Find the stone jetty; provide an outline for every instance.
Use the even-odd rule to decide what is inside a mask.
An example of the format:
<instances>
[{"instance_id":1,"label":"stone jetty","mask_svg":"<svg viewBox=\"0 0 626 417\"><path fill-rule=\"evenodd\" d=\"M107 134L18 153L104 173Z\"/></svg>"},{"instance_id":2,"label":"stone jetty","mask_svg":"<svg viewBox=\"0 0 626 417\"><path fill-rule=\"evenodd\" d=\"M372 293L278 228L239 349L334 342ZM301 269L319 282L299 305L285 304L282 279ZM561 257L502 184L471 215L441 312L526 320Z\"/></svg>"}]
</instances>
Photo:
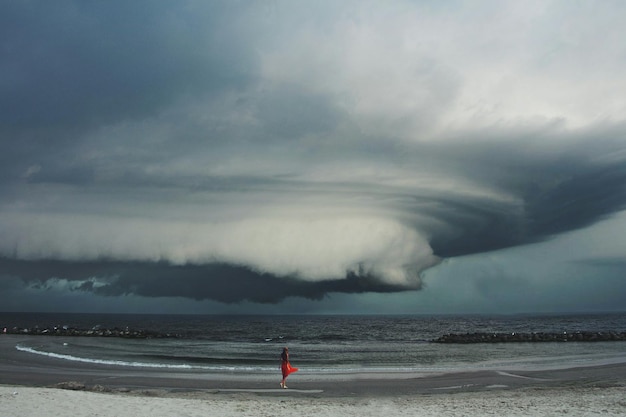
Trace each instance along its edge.
<instances>
[{"instance_id":1,"label":"stone jetty","mask_svg":"<svg viewBox=\"0 0 626 417\"><path fill-rule=\"evenodd\" d=\"M519 333L515 332L507 333L483 333L447 334L433 340L434 343L464 344L477 343L528 343L551 342L589 342L612 341L626 341L626 332L606 331L607 332L588 331L564 332L554 333Z\"/></svg>"},{"instance_id":2,"label":"stone jetty","mask_svg":"<svg viewBox=\"0 0 626 417\"><path fill-rule=\"evenodd\" d=\"M36 327L26 328L15 327L6 329L3 333L10 334L30 335L53 336L100 337L113 337L137 339L162 338L179 338L183 336L169 333L163 333L147 330L138 330L126 328L104 328L97 326L90 329L83 329L66 326L58 326L41 328L37 326Z\"/></svg>"}]
</instances>

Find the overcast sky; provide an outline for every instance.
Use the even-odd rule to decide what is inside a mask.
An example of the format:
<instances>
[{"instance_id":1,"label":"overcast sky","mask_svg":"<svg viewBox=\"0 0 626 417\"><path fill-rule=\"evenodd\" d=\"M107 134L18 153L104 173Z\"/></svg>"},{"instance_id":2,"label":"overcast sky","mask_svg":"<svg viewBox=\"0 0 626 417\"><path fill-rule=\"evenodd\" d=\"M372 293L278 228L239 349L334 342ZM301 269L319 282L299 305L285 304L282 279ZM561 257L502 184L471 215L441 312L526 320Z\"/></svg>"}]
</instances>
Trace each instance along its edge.
<instances>
[{"instance_id":1,"label":"overcast sky","mask_svg":"<svg viewBox=\"0 0 626 417\"><path fill-rule=\"evenodd\" d=\"M0 310L8 311L219 313L494 313L626 310L626 3L619 1L153 1L0 1Z\"/></svg>"}]
</instances>

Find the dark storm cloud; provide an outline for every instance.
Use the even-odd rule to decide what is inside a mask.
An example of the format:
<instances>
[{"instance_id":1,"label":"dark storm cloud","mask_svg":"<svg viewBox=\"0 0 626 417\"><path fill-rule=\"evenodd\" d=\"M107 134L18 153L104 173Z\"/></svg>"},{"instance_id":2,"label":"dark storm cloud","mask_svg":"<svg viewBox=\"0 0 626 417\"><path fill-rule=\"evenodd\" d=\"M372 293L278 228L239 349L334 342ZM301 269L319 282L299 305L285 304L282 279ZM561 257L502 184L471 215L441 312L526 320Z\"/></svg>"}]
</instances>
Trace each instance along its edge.
<instances>
[{"instance_id":1,"label":"dark storm cloud","mask_svg":"<svg viewBox=\"0 0 626 417\"><path fill-rule=\"evenodd\" d=\"M224 3L214 3L211 11L195 8L175 7L167 2L137 1L132 3L117 1L95 3L61 1L56 3L40 2L3 2L0 20L1 46L3 53L1 72L3 76L0 121L4 127L25 127L35 129L46 126L70 126L74 129L82 125L94 125L121 118L134 118L152 114L165 104L183 95L227 88L232 85L245 83L248 62L241 40L234 37L216 39L215 33L222 31L225 25L237 24L232 14L237 8Z\"/></svg>"},{"instance_id":2,"label":"dark storm cloud","mask_svg":"<svg viewBox=\"0 0 626 417\"><path fill-rule=\"evenodd\" d=\"M390 6L365 2L83 2L3 2L0 11L0 276L19 277L26 287L43 289L66 285L71 290L110 296L178 297L234 303L245 300L275 304L291 296L320 300L328 293L388 292L421 289L421 273L443 258L482 253L543 241L593 224L626 209L626 130L623 119L623 40L612 35L624 20L622 7L594 7L594 19L588 19L588 6L557 2L554 8L524 7L499 2L440 9L426 2L394 2ZM569 25L554 24L564 16L571 20Z\"/></svg>"},{"instance_id":3,"label":"dark storm cloud","mask_svg":"<svg viewBox=\"0 0 626 417\"><path fill-rule=\"evenodd\" d=\"M460 147L466 152L463 163L456 165L459 172L497 189L507 192L512 198L506 201L489 198L471 197L441 193L417 199L415 210L428 214L446 226L440 229L435 225L426 225L425 230L432 228L432 238L430 242L436 254L446 257L484 252L541 241L559 234L588 226L626 208L626 161L606 157L623 151L622 130L605 132L610 137L594 138L598 133L589 132L589 137L577 146L562 149L555 155L529 153L528 148L533 146L527 142L503 145L487 144ZM450 149L448 153L454 155L455 150Z\"/></svg>"},{"instance_id":4,"label":"dark storm cloud","mask_svg":"<svg viewBox=\"0 0 626 417\"><path fill-rule=\"evenodd\" d=\"M211 300L226 303L235 303L246 301L261 303L278 303L286 298L295 296L319 301L329 293L399 292L417 288L382 283L374 277L360 276L349 274L344 278L319 282L306 282L252 271L248 268L222 264L175 266L163 263L118 262L114 261L86 262L40 261L19 261L0 258L0 268L5 276L19 276L28 287L46 290L60 280L68 280L73 291L83 291L105 296L135 295L147 297L181 297L198 300ZM51 270L55 274L50 278Z\"/></svg>"},{"instance_id":5,"label":"dark storm cloud","mask_svg":"<svg viewBox=\"0 0 626 417\"><path fill-rule=\"evenodd\" d=\"M204 8L175 7L167 2L155 1L85 3L70 1L53 2L3 2L0 9L0 136L11 143L11 151L0 156L3 174L15 177L24 173L24 160L49 167L53 176L68 180L82 177L77 173L59 173L61 160L71 165L77 143L85 132L106 124L153 116L179 98L222 91L233 87L242 88L247 84L250 70L255 65L237 31L236 5L218 2ZM215 34L228 33L224 38Z\"/></svg>"},{"instance_id":6,"label":"dark storm cloud","mask_svg":"<svg viewBox=\"0 0 626 417\"><path fill-rule=\"evenodd\" d=\"M367 191L377 200L382 198L379 193L393 196L393 205L401 210L402 216L431 237L429 242L436 256L447 257L475 254L536 242L592 224L626 208L626 163L611 161L605 162L571 157L565 161L549 158L525 160L519 156L524 152L517 145L500 150L502 157L495 157L489 165L484 161L471 161L471 152L467 153L465 164L457 165L458 169L468 175L497 183L497 187L508 190L509 198L503 201L489 197L430 191L411 195L373 187ZM45 288L47 279L65 279L75 283L75 289L108 296L131 294L147 297L183 297L200 300L205 299L229 303L248 301L263 303L277 303L291 296L318 300L330 293L392 292L421 289L421 281L417 279L410 283L389 283L373 272L346 272L331 279L309 281L254 270L249 267L216 263L173 265L166 262L122 262L112 259L93 262L41 260L35 261L2 259L0 266L5 275L19 276L27 285ZM298 185L283 181L263 182L240 179L243 184L288 190ZM233 189L236 185L231 180L212 181L199 188L212 191ZM597 147L598 154L612 150L611 146ZM500 176L481 171L501 171L506 171ZM482 157L490 152L485 149L476 153ZM350 190L359 190L358 184L351 184Z\"/></svg>"}]
</instances>

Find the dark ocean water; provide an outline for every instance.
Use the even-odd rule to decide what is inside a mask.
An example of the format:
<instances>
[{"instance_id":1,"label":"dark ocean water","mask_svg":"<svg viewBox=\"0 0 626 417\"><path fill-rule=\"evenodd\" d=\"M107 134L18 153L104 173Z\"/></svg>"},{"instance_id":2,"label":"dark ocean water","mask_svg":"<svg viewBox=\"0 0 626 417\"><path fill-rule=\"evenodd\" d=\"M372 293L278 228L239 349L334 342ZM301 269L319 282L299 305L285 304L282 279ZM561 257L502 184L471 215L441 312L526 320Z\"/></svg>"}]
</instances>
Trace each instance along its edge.
<instances>
[{"instance_id":1,"label":"dark ocean water","mask_svg":"<svg viewBox=\"0 0 626 417\"><path fill-rule=\"evenodd\" d=\"M15 347L26 354L51 356L65 360L128 367L147 367L194 371L244 373L250 374L276 373L281 347L289 346L292 363L304 373L314 374L356 372L433 372L453 370L494 369L526 369L626 362L626 342L586 342L453 345L436 344L429 341L447 333L486 332L519 332L626 331L626 314L478 316L236 316L73 314L0 313L0 327L48 328L65 326L84 329L99 328L126 328L178 334L183 337L168 339L125 339L121 338L40 336L27 338Z\"/></svg>"}]
</instances>

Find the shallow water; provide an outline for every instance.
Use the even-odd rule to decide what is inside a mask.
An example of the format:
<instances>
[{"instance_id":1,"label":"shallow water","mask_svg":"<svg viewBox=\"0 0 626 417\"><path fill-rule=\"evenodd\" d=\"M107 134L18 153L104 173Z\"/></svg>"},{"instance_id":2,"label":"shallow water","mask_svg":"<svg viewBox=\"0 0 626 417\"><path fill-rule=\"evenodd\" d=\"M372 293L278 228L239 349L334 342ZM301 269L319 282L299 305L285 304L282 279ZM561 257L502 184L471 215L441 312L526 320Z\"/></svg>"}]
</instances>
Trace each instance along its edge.
<instances>
[{"instance_id":1,"label":"shallow water","mask_svg":"<svg viewBox=\"0 0 626 417\"><path fill-rule=\"evenodd\" d=\"M0 326L13 327L46 327L63 326L87 329L97 327L138 329L181 334L181 339L124 339L120 338L37 336L15 347L31 354L46 355L65 360L128 367L142 367L240 374L275 374L282 346L289 345L292 363L304 374L334 374L358 372L411 372L424 373L457 370L496 369L533 369L593 365L626 361L626 342L519 343L458 345L437 344L429 341L447 333L502 332L625 331L626 327L626 314L588 315L506 316L201 316L31 314L1 313Z\"/></svg>"}]
</instances>

